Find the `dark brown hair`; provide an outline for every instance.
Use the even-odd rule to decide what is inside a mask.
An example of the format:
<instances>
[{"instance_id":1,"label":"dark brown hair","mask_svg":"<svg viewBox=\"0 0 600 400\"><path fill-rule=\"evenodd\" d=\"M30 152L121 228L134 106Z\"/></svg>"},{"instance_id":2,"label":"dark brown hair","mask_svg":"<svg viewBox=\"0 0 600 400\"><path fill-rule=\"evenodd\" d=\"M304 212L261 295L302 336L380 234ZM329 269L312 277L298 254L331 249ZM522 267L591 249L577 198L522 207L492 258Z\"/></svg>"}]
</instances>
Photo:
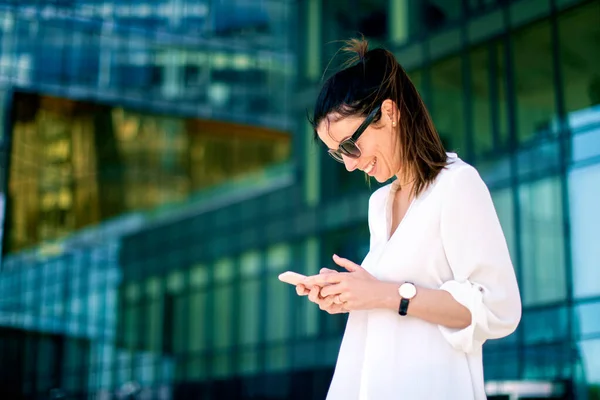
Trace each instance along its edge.
<instances>
[{"instance_id":1,"label":"dark brown hair","mask_svg":"<svg viewBox=\"0 0 600 400\"><path fill-rule=\"evenodd\" d=\"M310 121L315 131L315 138L319 138L315 129L330 113L336 113L343 117L352 116L366 116L376 107L388 99L394 101L399 111L399 135L403 180L414 179L412 194L417 197L437 176L447 163L447 157L444 147L421 97L405 71L391 52L381 48L369 50L367 41L363 39L350 39L341 50L350 54L343 68L325 81L316 101L313 116ZM377 123L381 118L381 110L373 121Z\"/></svg>"}]
</instances>

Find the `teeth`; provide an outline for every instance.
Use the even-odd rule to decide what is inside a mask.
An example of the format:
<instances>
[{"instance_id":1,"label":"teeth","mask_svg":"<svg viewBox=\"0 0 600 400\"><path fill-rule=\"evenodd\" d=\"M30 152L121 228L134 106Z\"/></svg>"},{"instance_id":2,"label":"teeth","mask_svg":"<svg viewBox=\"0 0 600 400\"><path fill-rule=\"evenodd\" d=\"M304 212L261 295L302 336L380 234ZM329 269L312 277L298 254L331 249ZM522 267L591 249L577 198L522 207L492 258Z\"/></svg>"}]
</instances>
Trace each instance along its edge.
<instances>
[{"instance_id":1,"label":"teeth","mask_svg":"<svg viewBox=\"0 0 600 400\"><path fill-rule=\"evenodd\" d=\"M368 167L363 171L368 174L372 171L372 170L375 165L377 160L376 159L371 163L370 163Z\"/></svg>"}]
</instances>

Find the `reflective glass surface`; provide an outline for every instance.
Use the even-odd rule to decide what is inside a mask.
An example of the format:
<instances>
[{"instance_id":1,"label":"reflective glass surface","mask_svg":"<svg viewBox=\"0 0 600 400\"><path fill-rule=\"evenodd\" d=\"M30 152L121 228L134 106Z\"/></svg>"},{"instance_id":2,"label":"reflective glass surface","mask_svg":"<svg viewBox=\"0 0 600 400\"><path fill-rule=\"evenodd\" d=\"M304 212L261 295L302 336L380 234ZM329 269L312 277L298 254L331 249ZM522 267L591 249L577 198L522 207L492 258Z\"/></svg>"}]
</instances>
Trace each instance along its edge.
<instances>
[{"instance_id":1,"label":"reflective glass surface","mask_svg":"<svg viewBox=\"0 0 600 400\"><path fill-rule=\"evenodd\" d=\"M10 163L8 193L9 206L8 235L4 251L13 251L45 241L63 237L71 232L129 212L154 209L163 205L188 201L198 192L287 161L290 155L290 136L285 132L237 124L147 114L120 108L56 98L17 93L13 106L12 153Z\"/></svg>"},{"instance_id":2,"label":"reflective glass surface","mask_svg":"<svg viewBox=\"0 0 600 400\"><path fill-rule=\"evenodd\" d=\"M438 131L447 150L458 152L462 154L467 152L465 137L465 112L464 87L462 65L462 61L460 57L456 56L432 65L430 73L431 75L431 94L432 98L430 104L432 117L434 121Z\"/></svg>"},{"instance_id":3,"label":"reflective glass surface","mask_svg":"<svg viewBox=\"0 0 600 400\"><path fill-rule=\"evenodd\" d=\"M600 270L597 265L600 258L600 248L594 239L600 222L600 214L598 210L598 200L600 196L600 165L596 164L592 166L573 170L569 175L570 191L570 199L571 237L574 293L575 297L598 296L600 292Z\"/></svg>"},{"instance_id":4,"label":"reflective glass surface","mask_svg":"<svg viewBox=\"0 0 600 400\"><path fill-rule=\"evenodd\" d=\"M546 20L518 31L511 35L511 43L514 53L513 57L514 61L513 69L515 84L514 88L516 99L516 126L518 139L522 143L538 140L554 134L552 123L557 113L555 92L551 34L550 22ZM536 51L532 51L535 47Z\"/></svg>"},{"instance_id":5,"label":"reflective glass surface","mask_svg":"<svg viewBox=\"0 0 600 400\"><path fill-rule=\"evenodd\" d=\"M516 333L484 344L485 377L490 394L498 381L541 382L567 390L562 399L600 399L599 251L597 241L600 170L599 1L369 1L331 2L315 0L123 1L94 0L46 3L22 0L0 3L0 220L3 251L0 268L0 386L1 398L322 399L326 396L347 316L326 314L276 278L285 269L312 275L324 267L335 268L330 258L334 252L359 263L369 251L367 212L369 196L379 187L308 147L306 112L311 107L319 80L340 40L362 32L376 44L393 46L427 104L447 148L475 165L489 187L519 281L524 315Z\"/></svg>"}]
</instances>

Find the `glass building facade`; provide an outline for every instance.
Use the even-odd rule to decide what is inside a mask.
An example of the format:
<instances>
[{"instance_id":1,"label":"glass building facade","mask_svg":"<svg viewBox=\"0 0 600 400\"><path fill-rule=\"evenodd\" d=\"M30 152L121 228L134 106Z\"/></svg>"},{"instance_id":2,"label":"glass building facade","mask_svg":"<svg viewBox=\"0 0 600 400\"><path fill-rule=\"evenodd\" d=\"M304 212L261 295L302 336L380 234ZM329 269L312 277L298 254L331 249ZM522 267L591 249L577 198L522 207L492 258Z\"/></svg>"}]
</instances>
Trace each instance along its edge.
<instances>
[{"instance_id":1,"label":"glass building facade","mask_svg":"<svg viewBox=\"0 0 600 400\"><path fill-rule=\"evenodd\" d=\"M600 254L596 239L600 215L600 1L549 0L465 1L353 0L351 6L321 0L133 1L80 0L40 6L36 1L1 2L0 7L0 131L2 251L0 278L0 391L10 398L89 398L324 399L345 325L345 315L327 315L276 279L285 269L311 274L328 265L333 252L359 262L368 252L367 202L377 184L366 185L363 176L348 173L314 143L306 115L318 91L320 80L341 40L360 33L394 51L423 96L447 148L477 167L490 189L517 272L524 306L522 323L512 336L484 344L484 362L489 395L506 394L519 383L553 383L540 389L549 398L600 400Z\"/></svg>"}]
</instances>

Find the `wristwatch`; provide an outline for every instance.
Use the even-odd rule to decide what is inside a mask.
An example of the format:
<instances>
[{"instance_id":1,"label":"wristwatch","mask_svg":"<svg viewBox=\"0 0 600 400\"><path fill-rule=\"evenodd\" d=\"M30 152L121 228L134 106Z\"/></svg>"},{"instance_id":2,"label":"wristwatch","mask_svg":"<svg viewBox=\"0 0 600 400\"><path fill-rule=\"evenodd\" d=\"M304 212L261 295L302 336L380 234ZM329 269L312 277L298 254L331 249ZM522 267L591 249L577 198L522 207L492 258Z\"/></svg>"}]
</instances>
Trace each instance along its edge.
<instances>
[{"instance_id":1,"label":"wristwatch","mask_svg":"<svg viewBox=\"0 0 600 400\"><path fill-rule=\"evenodd\" d=\"M411 299L415 297L417 293L416 287L413 283L409 282L405 282L398 288L398 292L401 298L399 309L399 314L406 317L409 304Z\"/></svg>"}]
</instances>

